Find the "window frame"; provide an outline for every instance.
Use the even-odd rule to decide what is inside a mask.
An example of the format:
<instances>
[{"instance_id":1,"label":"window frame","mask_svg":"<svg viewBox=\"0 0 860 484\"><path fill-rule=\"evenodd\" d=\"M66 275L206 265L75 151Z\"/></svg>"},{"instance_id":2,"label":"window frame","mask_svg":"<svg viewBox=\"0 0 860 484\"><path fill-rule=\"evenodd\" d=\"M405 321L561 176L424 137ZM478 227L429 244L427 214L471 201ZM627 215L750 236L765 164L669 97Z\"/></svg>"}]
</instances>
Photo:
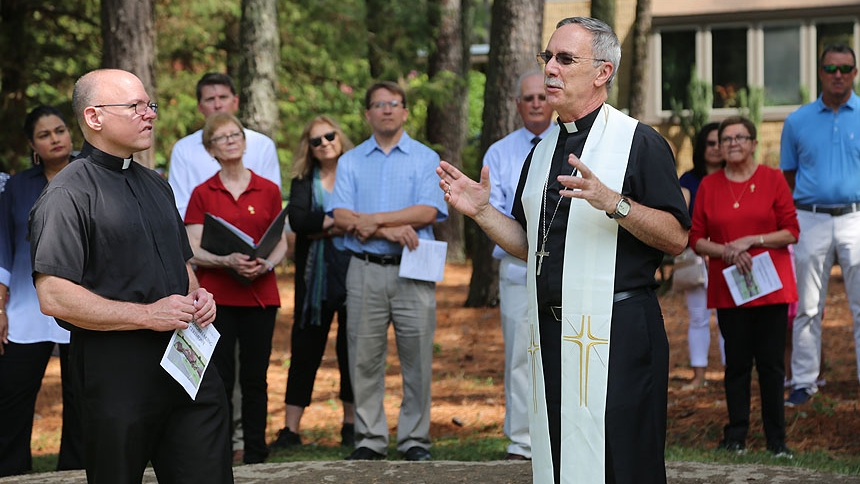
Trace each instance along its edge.
<instances>
[{"instance_id":1,"label":"window frame","mask_svg":"<svg viewBox=\"0 0 860 484\"><path fill-rule=\"evenodd\" d=\"M713 58L712 51L714 30L743 27L747 32L747 86L764 86L764 28L794 26L799 29L799 86L807 88L807 99L802 99L800 104L762 106L763 120L782 120L801 105L815 100L818 96L817 87L818 83L817 70L818 59L817 44L817 28L821 25L854 23L852 48L860 55L860 16L854 15L845 17L827 16L808 18L786 18L752 21L718 19L661 24L652 30L649 55L652 60L650 74L651 87L647 111L654 117L664 121L672 118L671 110L662 109L662 32L695 31L696 76L710 83L713 90ZM738 108L711 108L711 117L716 118L737 114Z\"/></svg>"}]
</instances>

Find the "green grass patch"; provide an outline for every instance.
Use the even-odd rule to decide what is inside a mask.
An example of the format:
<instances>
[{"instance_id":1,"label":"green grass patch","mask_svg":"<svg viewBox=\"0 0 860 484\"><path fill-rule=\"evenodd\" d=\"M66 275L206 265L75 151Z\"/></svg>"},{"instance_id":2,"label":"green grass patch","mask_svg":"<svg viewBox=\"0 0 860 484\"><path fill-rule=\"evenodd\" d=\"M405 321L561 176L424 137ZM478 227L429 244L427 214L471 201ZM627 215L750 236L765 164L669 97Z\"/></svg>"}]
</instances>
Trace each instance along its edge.
<instances>
[{"instance_id":1,"label":"green grass patch","mask_svg":"<svg viewBox=\"0 0 860 484\"><path fill-rule=\"evenodd\" d=\"M853 475L860 474L860 456L836 456L824 451L814 451L795 454L793 459L775 458L766 450L754 451L748 450L744 455L737 455L728 451L677 446L669 446L666 451L666 461L687 461L707 463L730 464L747 464L770 465L803 468L823 472Z\"/></svg>"}]
</instances>

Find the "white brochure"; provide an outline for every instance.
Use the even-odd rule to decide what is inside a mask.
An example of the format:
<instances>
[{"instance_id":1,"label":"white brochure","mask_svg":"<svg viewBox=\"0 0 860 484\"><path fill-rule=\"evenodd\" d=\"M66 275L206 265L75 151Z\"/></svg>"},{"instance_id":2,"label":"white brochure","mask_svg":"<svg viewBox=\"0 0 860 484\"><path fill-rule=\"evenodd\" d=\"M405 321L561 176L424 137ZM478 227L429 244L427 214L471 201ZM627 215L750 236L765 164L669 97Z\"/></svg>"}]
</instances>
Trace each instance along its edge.
<instances>
[{"instance_id":1,"label":"white brochure","mask_svg":"<svg viewBox=\"0 0 860 484\"><path fill-rule=\"evenodd\" d=\"M764 252L752 258L752 270L746 274L741 274L735 265L730 266L722 271L734 301L737 306L741 305L782 288L782 284L769 253Z\"/></svg>"},{"instance_id":2,"label":"white brochure","mask_svg":"<svg viewBox=\"0 0 860 484\"><path fill-rule=\"evenodd\" d=\"M162 358L161 365L186 391L194 400L206 370L210 364L212 355L221 333L211 324L202 329L193 322L186 330L175 330Z\"/></svg>"}]
</instances>

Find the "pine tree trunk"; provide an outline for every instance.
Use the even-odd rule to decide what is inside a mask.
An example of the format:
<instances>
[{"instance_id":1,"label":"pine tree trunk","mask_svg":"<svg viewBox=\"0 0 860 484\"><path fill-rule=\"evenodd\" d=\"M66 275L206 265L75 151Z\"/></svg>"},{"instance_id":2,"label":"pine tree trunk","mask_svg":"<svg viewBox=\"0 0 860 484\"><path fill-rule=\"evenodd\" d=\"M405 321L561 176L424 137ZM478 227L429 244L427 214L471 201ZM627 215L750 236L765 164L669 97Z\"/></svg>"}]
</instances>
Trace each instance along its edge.
<instances>
[{"instance_id":1,"label":"pine tree trunk","mask_svg":"<svg viewBox=\"0 0 860 484\"><path fill-rule=\"evenodd\" d=\"M514 100L517 95L519 75L540 68L535 55L542 49L541 42L544 2L540 0L494 0L491 11L490 48L484 99L483 128L481 138L481 157L491 144L518 128L521 121L516 111ZM498 262L491 256L493 242L478 228L471 247L473 270L466 307L492 306L498 304Z\"/></svg>"},{"instance_id":2,"label":"pine tree trunk","mask_svg":"<svg viewBox=\"0 0 860 484\"><path fill-rule=\"evenodd\" d=\"M103 47L102 58L102 66L106 68L114 68L128 71L136 75L142 82L152 101L157 101L155 78L155 32L154 21L155 17L154 0L101 0L101 23ZM152 132L153 144L149 150L133 155L136 161L150 168L154 168L155 136L157 121Z\"/></svg>"},{"instance_id":3,"label":"pine tree trunk","mask_svg":"<svg viewBox=\"0 0 860 484\"><path fill-rule=\"evenodd\" d=\"M277 79L277 70L279 59L279 41L276 0L242 0L242 17L240 29L240 62L239 77L242 120L249 128L261 132L274 139L277 131L278 111L276 95Z\"/></svg>"},{"instance_id":4,"label":"pine tree trunk","mask_svg":"<svg viewBox=\"0 0 860 484\"><path fill-rule=\"evenodd\" d=\"M430 143L441 147L440 157L462 169L461 153L465 145L468 122L468 84L467 79L470 62L469 48L468 43L471 21L469 0L437 0L431 9L431 28L438 32L436 43L436 49L429 58L429 74L431 79L438 81L447 73L453 75L446 81L449 85L450 96L445 98L444 103L431 102L428 108L427 121L427 138ZM453 208L449 213L448 219L436 226L436 237L449 243L447 257L450 262L465 262L464 227L463 216Z\"/></svg>"},{"instance_id":5,"label":"pine tree trunk","mask_svg":"<svg viewBox=\"0 0 860 484\"><path fill-rule=\"evenodd\" d=\"M636 9L636 15L633 33L633 54L631 62L631 69L629 110L630 116L639 119L645 115L645 103L646 95L645 91L647 83L648 41L651 29L651 0L637 0Z\"/></svg>"}]
</instances>

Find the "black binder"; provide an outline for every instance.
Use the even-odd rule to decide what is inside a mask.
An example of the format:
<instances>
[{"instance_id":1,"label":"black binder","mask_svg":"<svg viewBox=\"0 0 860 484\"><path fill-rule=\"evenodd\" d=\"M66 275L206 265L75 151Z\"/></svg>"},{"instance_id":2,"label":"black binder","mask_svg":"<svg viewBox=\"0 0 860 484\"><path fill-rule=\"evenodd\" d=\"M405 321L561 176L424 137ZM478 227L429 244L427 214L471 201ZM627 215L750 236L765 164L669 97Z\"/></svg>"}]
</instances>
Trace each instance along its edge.
<instances>
[{"instance_id":1,"label":"black binder","mask_svg":"<svg viewBox=\"0 0 860 484\"><path fill-rule=\"evenodd\" d=\"M201 247L215 255L227 255L235 252L239 252L255 258L267 258L280 240L284 230L287 209L285 207L272 222L258 243L254 245L253 238L243 232L233 225L219 217L206 212L203 227L203 231L201 239ZM230 270L231 274L244 284L249 285L251 281Z\"/></svg>"}]
</instances>

